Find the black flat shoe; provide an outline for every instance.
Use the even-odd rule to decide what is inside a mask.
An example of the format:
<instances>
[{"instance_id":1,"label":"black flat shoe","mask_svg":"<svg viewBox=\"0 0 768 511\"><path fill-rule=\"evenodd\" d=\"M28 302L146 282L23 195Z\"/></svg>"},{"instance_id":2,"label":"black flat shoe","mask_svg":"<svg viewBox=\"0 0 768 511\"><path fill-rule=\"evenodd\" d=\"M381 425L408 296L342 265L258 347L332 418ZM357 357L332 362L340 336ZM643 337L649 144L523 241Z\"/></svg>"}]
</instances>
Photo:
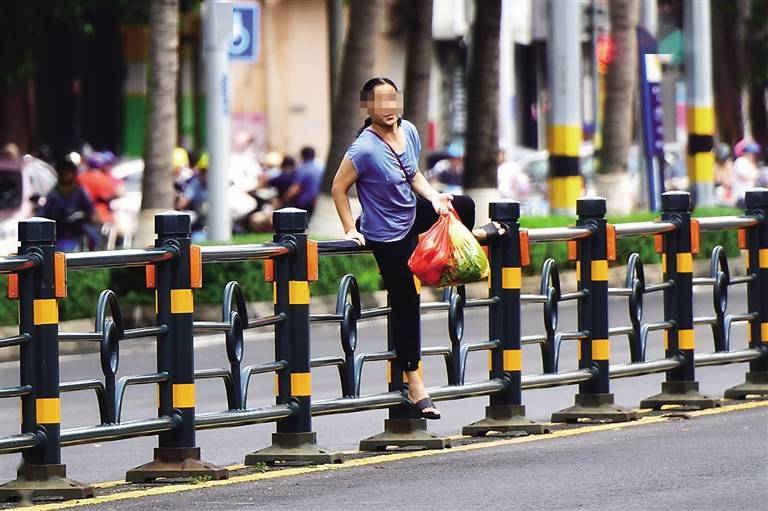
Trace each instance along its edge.
<instances>
[{"instance_id":1,"label":"black flat shoe","mask_svg":"<svg viewBox=\"0 0 768 511\"><path fill-rule=\"evenodd\" d=\"M436 408L434 404L430 398L425 398L415 403L407 399L408 404L416 413L420 418L431 420L436 420L441 418L441 414L438 412L430 411L426 411L426 409L431 408Z\"/></svg>"}]
</instances>

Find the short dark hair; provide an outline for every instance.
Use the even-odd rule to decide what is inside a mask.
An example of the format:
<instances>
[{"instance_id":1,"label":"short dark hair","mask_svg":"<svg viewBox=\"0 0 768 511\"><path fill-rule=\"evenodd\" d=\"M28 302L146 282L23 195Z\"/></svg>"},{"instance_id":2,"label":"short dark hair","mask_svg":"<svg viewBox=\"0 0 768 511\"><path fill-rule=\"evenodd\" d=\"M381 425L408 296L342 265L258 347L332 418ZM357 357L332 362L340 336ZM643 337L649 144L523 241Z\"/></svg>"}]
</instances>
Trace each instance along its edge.
<instances>
[{"instance_id":1,"label":"short dark hair","mask_svg":"<svg viewBox=\"0 0 768 511\"><path fill-rule=\"evenodd\" d=\"M310 161L315 159L315 151L312 147L306 146L302 148L300 152L301 156L304 161Z\"/></svg>"}]
</instances>

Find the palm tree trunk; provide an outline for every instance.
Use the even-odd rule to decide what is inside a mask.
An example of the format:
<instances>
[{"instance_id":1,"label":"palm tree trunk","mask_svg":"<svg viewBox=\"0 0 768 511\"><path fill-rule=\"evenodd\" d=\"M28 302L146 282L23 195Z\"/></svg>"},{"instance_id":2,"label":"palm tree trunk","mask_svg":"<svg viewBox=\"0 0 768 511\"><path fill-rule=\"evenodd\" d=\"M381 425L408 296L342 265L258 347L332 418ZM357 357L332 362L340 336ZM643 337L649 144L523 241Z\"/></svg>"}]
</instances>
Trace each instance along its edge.
<instances>
[{"instance_id":1,"label":"palm tree trunk","mask_svg":"<svg viewBox=\"0 0 768 511\"><path fill-rule=\"evenodd\" d=\"M714 96L718 139L731 145L735 144L742 137L742 129L741 92L744 80L742 57L742 52L732 50L744 45L739 45L738 28L734 31L731 27L737 26L737 19L738 3L720 2L716 1L711 3L712 9L712 16L713 62L719 63L713 67L713 76Z\"/></svg>"},{"instance_id":2,"label":"palm tree trunk","mask_svg":"<svg viewBox=\"0 0 768 511\"><path fill-rule=\"evenodd\" d=\"M602 128L603 145L601 159L601 172L617 172L626 171L628 151L632 134L631 126L633 98L637 71L637 47L636 30L639 14L639 3L634 0L609 0L609 8L611 33L615 46L615 56L609 65L606 80L605 119Z\"/></svg>"},{"instance_id":3,"label":"palm tree trunk","mask_svg":"<svg viewBox=\"0 0 768 511\"><path fill-rule=\"evenodd\" d=\"M179 39L178 29L179 21L179 0L151 0L150 5L149 27L150 33L148 90L148 113L145 134L145 165L142 184L142 201L136 245L141 247L153 239L153 224L152 217L158 212L173 208L172 151L176 145L177 129L177 83L179 63L178 53Z\"/></svg>"},{"instance_id":4,"label":"palm tree trunk","mask_svg":"<svg viewBox=\"0 0 768 511\"><path fill-rule=\"evenodd\" d=\"M466 146L464 168L464 181L466 188L496 188L497 182L498 154L498 122L501 4L501 0L476 0L475 18L472 29L468 75Z\"/></svg>"},{"instance_id":5,"label":"palm tree trunk","mask_svg":"<svg viewBox=\"0 0 768 511\"><path fill-rule=\"evenodd\" d=\"M327 158L322 190L326 194L330 193L333 178L347 148L352 141L359 126L360 90L365 82L370 78L373 71L374 55L374 45L381 2L366 0L351 0L347 35L343 51L341 67L338 84L334 100L332 119L332 132L330 148Z\"/></svg>"},{"instance_id":6,"label":"palm tree trunk","mask_svg":"<svg viewBox=\"0 0 768 511\"><path fill-rule=\"evenodd\" d=\"M420 135L422 148L426 148L426 135L429 99L430 74L432 59L432 24L433 0L414 0L408 3L407 52L406 57L405 96L404 113L406 118L415 125ZM423 169L426 151L422 151L419 167Z\"/></svg>"}]
</instances>

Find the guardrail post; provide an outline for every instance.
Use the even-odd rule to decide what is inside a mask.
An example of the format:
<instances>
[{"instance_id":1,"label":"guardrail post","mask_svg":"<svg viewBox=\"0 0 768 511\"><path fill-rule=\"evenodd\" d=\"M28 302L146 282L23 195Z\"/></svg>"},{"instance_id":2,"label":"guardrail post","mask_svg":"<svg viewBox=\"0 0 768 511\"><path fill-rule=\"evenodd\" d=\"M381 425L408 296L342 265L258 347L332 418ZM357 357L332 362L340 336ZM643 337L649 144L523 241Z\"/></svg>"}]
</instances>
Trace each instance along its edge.
<instances>
[{"instance_id":1,"label":"guardrail post","mask_svg":"<svg viewBox=\"0 0 768 511\"><path fill-rule=\"evenodd\" d=\"M172 260L156 264L156 314L158 324L168 325L168 332L158 337L157 371L168 373L169 379L158 387L158 415L163 416L177 415L181 423L176 429L159 434L159 447L155 448L153 461L128 471L126 475L126 482L143 482L161 478L209 477L215 479L224 479L228 477L228 470L201 460L195 437L195 400L193 322L194 305L191 277L190 238L191 232L189 215L177 212L167 212L155 216L156 247L170 250L176 253Z\"/></svg>"},{"instance_id":2,"label":"guardrail post","mask_svg":"<svg viewBox=\"0 0 768 511\"><path fill-rule=\"evenodd\" d=\"M749 312L757 313L757 319L750 321L748 327L749 348L761 350L763 354L762 358L752 360L744 383L726 390L724 397L730 399L744 399L748 396L768 396L768 189L756 189L747 191L745 196L746 208L745 214L759 219L759 224L747 230L748 257L747 272L754 277L747 285Z\"/></svg>"},{"instance_id":3,"label":"guardrail post","mask_svg":"<svg viewBox=\"0 0 768 511\"><path fill-rule=\"evenodd\" d=\"M593 234L588 238L577 240L577 268L578 290L587 292L578 302L578 330L587 334L584 338L579 339L579 369L592 368L596 371L596 377L579 385L579 392L575 397L575 405L552 414L552 422L575 422L582 418L596 421L627 422L638 418L636 412L614 404L614 397L610 390L609 368L610 360L610 350L608 304L608 286L609 272L607 247L606 200L601 197L588 197L577 199L577 226L589 228Z\"/></svg>"},{"instance_id":4,"label":"guardrail post","mask_svg":"<svg viewBox=\"0 0 768 511\"><path fill-rule=\"evenodd\" d=\"M23 397L21 403L22 433L41 435L43 442L36 447L23 451L22 462L17 471L17 479L0 486L0 500L33 499L37 497L55 497L69 499L92 497L94 491L92 486L66 478L66 465L61 463L60 425L61 421L59 386L58 309L55 287L56 277L55 259L56 223L52 220L41 218L32 218L19 223L20 254L38 259L35 268L19 273L19 332L30 336L31 341L20 347L20 385L31 385L31 393Z\"/></svg>"},{"instance_id":5,"label":"guardrail post","mask_svg":"<svg viewBox=\"0 0 768 511\"><path fill-rule=\"evenodd\" d=\"M525 417L525 407L522 403L521 376L522 372L521 327L521 288L522 280L520 230L520 206L517 201L493 202L489 207L489 218L506 226L506 231L504 235L489 240L489 261L490 265L489 298L498 298L499 303L489 306L489 338L499 340L499 347L489 352L489 379L505 379L509 382L505 389L490 396L490 405L485 408L485 418L464 427L461 434L472 436L484 436L490 432L506 433L511 432L523 432L529 434L541 434L549 432L544 426Z\"/></svg>"},{"instance_id":6,"label":"guardrail post","mask_svg":"<svg viewBox=\"0 0 768 511\"><path fill-rule=\"evenodd\" d=\"M253 465L258 463L297 462L318 464L325 463L337 463L342 461L342 453L330 452L316 444L316 433L312 431L311 406L311 369L310 346L310 291L308 278L307 243L307 214L303 209L285 208L274 212L273 221L275 231L274 242L293 245L294 249L289 256L275 258L275 275L274 290L275 314L283 314L288 318L275 326L276 360L286 360L287 368L277 373L277 404L295 404L298 410L290 416L277 422L277 432L272 434L272 445L246 456L245 465Z\"/></svg>"},{"instance_id":7,"label":"guardrail post","mask_svg":"<svg viewBox=\"0 0 768 511\"><path fill-rule=\"evenodd\" d=\"M695 379L695 334L693 320L693 263L691 249L691 198L689 192L675 191L662 194L662 220L676 225L676 230L662 234L662 269L664 281L670 281L674 283L672 287L664 290L664 321L672 321L673 326L665 331L665 358L679 358L683 361L679 367L666 373L666 381L662 383L662 392L644 400L640 404L641 408L661 409L665 405L680 405L690 408L701 409L719 406L719 400L698 393L699 384Z\"/></svg>"}]
</instances>

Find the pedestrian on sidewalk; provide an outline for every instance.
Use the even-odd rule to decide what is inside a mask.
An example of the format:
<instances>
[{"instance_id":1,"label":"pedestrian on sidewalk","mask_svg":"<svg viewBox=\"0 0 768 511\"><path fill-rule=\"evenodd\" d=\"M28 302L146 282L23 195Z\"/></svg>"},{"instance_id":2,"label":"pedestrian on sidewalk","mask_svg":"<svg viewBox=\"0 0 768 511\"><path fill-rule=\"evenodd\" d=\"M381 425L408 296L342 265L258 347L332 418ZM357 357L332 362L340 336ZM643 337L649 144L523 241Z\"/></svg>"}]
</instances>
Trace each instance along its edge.
<instances>
[{"instance_id":1,"label":"pedestrian on sidewalk","mask_svg":"<svg viewBox=\"0 0 768 511\"><path fill-rule=\"evenodd\" d=\"M407 262L417 245L418 235L429 229L442 215L454 210L470 231L474 227L475 205L470 197L437 192L418 169L421 147L418 132L413 124L399 116L402 99L394 82L387 78L377 77L366 82L361 91L361 106L367 111L368 117L344 156L333 181L332 196L344 230L346 238L371 247L389 296L392 323L397 325L395 343L396 361L408 381L408 398L410 405L421 418L440 419L440 413L431 400L418 371L421 357L420 304L415 281ZM349 191L354 183L362 206L362 216L355 221L350 206ZM472 232L479 239L504 232L498 224L491 223Z\"/></svg>"}]
</instances>

